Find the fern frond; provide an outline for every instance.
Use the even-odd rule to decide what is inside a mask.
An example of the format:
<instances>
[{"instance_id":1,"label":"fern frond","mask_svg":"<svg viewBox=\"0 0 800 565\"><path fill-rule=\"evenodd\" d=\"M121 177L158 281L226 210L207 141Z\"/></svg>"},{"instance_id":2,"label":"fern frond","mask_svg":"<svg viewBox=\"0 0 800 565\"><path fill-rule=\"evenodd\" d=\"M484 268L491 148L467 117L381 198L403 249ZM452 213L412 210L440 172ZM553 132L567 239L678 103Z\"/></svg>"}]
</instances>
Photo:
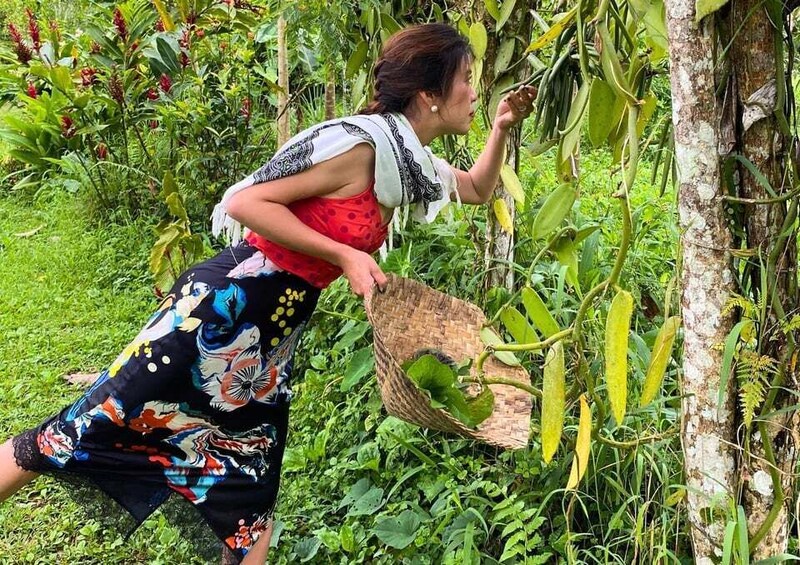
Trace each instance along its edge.
<instances>
[{"instance_id":1,"label":"fern frond","mask_svg":"<svg viewBox=\"0 0 800 565\"><path fill-rule=\"evenodd\" d=\"M746 427L750 428L756 410L764 400L768 387L768 377L777 371L777 361L772 357L765 355L759 355L756 351L746 350L741 350L738 356L736 370L742 416Z\"/></svg>"},{"instance_id":2,"label":"fern frond","mask_svg":"<svg viewBox=\"0 0 800 565\"><path fill-rule=\"evenodd\" d=\"M721 314L724 316L730 314L736 308L740 309L743 316L753 319L757 319L758 306L749 299L733 292L728 298L722 310Z\"/></svg>"},{"instance_id":3,"label":"fern frond","mask_svg":"<svg viewBox=\"0 0 800 565\"><path fill-rule=\"evenodd\" d=\"M781 322L781 329L783 333L787 335L791 332L800 329L800 316L795 315L787 322Z\"/></svg>"}]
</instances>

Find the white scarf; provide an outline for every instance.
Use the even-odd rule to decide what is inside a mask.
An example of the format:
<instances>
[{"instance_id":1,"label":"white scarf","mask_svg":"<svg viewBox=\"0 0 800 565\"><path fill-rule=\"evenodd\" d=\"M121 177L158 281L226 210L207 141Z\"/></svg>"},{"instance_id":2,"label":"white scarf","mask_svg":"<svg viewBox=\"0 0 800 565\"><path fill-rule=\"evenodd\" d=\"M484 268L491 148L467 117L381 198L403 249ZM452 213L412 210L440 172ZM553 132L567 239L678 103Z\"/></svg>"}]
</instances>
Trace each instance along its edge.
<instances>
[{"instance_id":1,"label":"white scarf","mask_svg":"<svg viewBox=\"0 0 800 565\"><path fill-rule=\"evenodd\" d=\"M228 188L219 204L215 206L212 216L212 232L216 237L224 231L231 245L237 244L242 239L242 226L226 214L227 204L232 195L252 185L267 182L301 172L316 164L344 153L359 143L367 142L375 149L375 193L379 204L391 209L412 204L412 217L421 223L429 223L450 200L450 195L458 193L455 175L447 162L433 155L428 147L423 147L407 119L400 113L389 114L358 115L327 121L300 132L283 145L270 161L249 176Z\"/></svg>"}]
</instances>

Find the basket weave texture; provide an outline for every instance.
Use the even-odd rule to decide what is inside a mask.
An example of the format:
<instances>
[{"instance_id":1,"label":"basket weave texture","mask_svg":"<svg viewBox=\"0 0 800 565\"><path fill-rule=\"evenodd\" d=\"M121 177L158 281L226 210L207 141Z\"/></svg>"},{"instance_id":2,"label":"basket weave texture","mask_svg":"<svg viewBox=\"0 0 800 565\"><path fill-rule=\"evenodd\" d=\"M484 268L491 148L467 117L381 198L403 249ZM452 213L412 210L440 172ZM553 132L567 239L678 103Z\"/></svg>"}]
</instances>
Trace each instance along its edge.
<instances>
[{"instance_id":1,"label":"basket weave texture","mask_svg":"<svg viewBox=\"0 0 800 565\"><path fill-rule=\"evenodd\" d=\"M425 348L436 348L458 362L468 358L474 359L485 349L479 333L486 319L482 311L475 305L444 294L413 280L389 274L389 279L385 292L373 292L366 304L367 317L372 325L377 376L383 403L389 413L403 420L423 427L456 433L500 447L512 449L525 447L528 443L532 405L530 395L524 391L508 385L490 385L495 401L493 414L475 429L468 428L445 411L431 407L429 398L414 385L400 366L419 350ZM501 377L514 379L529 385L530 381L525 369L504 364L491 356L484 365L485 377Z\"/></svg>"}]
</instances>

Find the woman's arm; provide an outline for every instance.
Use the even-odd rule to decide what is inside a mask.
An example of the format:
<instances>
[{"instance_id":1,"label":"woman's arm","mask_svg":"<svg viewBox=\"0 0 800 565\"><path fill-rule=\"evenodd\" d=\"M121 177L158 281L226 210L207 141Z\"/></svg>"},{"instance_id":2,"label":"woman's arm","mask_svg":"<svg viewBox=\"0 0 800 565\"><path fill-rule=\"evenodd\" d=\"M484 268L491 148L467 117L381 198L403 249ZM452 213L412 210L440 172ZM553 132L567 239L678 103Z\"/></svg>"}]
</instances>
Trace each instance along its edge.
<instances>
[{"instance_id":1,"label":"woman's arm","mask_svg":"<svg viewBox=\"0 0 800 565\"><path fill-rule=\"evenodd\" d=\"M453 168L458 184L459 197L462 202L472 204L482 204L489 200L497 184L501 167L505 158L505 148L509 130L530 114L537 91L532 87L528 86L513 92L504 98L498 106L497 112L491 132L483 151L468 172Z\"/></svg>"},{"instance_id":2,"label":"woman's arm","mask_svg":"<svg viewBox=\"0 0 800 565\"><path fill-rule=\"evenodd\" d=\"M359 144L349 151L294 175L254 185L233 195L227 205L227 214L243 225L273 242L293 250L325 260L340 267L349 281L354 292L360 296L368 294L375 283L382 288L386 282L385 276L370 255L333 240L302 223L288 208L289 203L314 196L345 197L357 194L372 182L374 175L374 150L369 144Z\"/></svg>"}]
</instances>

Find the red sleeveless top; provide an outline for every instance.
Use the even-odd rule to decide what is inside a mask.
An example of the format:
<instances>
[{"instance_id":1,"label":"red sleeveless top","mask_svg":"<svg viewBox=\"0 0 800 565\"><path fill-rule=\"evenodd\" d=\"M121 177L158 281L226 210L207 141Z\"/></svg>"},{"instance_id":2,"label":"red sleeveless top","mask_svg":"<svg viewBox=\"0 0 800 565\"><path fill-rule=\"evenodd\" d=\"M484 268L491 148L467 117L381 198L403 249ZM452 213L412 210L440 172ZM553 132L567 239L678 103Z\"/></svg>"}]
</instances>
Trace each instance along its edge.
<instances>
[{"instance_id":1,"label":"red sleeveless top","mask_svg":"<svg viewBox=\"0 0 800 565\"><path fill-rule=\"evenodd\" d=\"M386 238L388 224L383 224L379 205L373 190L374 181L367 189L355 196L343 198L311 197L291 203L288 207L303 223L322 234L336 241L368 253L372 253L380 248ZM279 268L302 278L315 287L324 288L341 275L342 269L322 259L291 250L275 243L251 231L245 238L248 243L259 250Z\"/></svg>"}]
</instances>

